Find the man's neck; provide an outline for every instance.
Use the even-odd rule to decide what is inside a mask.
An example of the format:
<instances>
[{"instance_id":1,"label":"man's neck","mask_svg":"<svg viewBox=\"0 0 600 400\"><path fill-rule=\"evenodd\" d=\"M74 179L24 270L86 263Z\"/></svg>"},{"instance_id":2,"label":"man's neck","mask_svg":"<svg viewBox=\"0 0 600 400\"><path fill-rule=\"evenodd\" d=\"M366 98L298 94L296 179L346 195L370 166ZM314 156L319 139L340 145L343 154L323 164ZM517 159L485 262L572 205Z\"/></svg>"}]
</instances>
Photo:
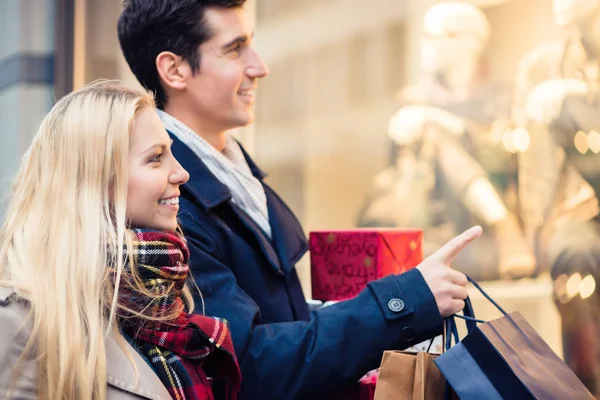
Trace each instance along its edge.
<instances>
[{"instance_id":1,"label":"man's neck","mask_svg":"<svg viewBox=\"0 0 600 400\"><path fill-rule=\"evenodd\" d=\"M190 110L184 107L180 107L170 103L165 106L164 111L183 123L191 129L218 151L222 152L226 145L226 131L215 127L208 121L201 118Z\"/></svg>"}]
</instances>

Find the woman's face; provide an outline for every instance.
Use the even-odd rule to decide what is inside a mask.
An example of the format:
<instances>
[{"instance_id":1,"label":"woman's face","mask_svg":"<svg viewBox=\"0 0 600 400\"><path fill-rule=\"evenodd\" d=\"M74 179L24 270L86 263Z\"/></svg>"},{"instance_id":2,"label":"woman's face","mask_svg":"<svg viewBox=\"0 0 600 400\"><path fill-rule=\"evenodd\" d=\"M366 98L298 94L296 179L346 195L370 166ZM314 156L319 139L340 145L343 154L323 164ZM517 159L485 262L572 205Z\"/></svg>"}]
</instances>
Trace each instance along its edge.
<instances>
[{"instance_id":1,"label":"woman's face","mask_svg":"<svg viewBox=\"0 0 600 400\"><path fill-rule=\"evenodd\" d=\"M127 216L131 227L138 228L162 230L175 230L177 226L177 213L179 209L179 186L188 181L189 175L174 157L170 150L171 141L154 108L146 107L137 114L130 137L129 160L129 173L127 207Z\"/></svg>"}]
</instances>

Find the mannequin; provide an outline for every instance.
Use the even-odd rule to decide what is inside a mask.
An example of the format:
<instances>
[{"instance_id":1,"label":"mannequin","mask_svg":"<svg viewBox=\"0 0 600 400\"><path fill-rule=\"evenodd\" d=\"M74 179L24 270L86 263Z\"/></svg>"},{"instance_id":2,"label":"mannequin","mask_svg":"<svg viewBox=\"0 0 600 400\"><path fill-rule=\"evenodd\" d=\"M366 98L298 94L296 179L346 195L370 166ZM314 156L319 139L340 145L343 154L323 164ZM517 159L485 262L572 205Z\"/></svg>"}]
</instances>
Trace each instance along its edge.
<instances>
[{"instance_id":1,"label":"mannequin","mask_svg":"<svg viewBox=\"0 0 600 400\"><path fill-rule=\"evenodd\" d=\"M521 234L515 215L506 204L507 193L515 190L516 158L504 148L497 134L503 130L502 124L508 124L510 97L506 91L485 82L482 65L483 54L488 41L490 28L486 17L478 8L463 2L449 1L435 4L426 13L423 24L423 35L420 45L420 62L424 76L417 86L400 91L398 96L405 105L390 119L388 133L396 146L395 165L380 173L375 180L375 189L360 215L360 225L365 226L425 227L425 252L441 243L468 224L479 223L487 227L487 237L481 238L471 252L456 262L456 266L476 279L494 279L530 275L536 264Z\"/></svg>"},{"instance_id":2,"label":"mannequin","mask_svg":"<svg viewBox=\"0 0 600 400\"><path fill-rule=\"evenodd\" d=\"M566 42L544 45L530 53L523 61L518 74L514 113L516 121L528 130L531 144L529 151L521 154L519 162L519 197L525 231L540 260L546 263L555 282L555 296L557 308L561 313L565 361L593 393L600 394L600 297L595 290L590 293L565 293L565 282L569 279L585 278L596 283L600 277L600 225L598 217L598 197L600 190L600 150L596 139L600 130L600 71L598 60L600 53L600 2L596 0L553 0L553 10L556 23L571 34Z\"/></svg>"}]
</instances>

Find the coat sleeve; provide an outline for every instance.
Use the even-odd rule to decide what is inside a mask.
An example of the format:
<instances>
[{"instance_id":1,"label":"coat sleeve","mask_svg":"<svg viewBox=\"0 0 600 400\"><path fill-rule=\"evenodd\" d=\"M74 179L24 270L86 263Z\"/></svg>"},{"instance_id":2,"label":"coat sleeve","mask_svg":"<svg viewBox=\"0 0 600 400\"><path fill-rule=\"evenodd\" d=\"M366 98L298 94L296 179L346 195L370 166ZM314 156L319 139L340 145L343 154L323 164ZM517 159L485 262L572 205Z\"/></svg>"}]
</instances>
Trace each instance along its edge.
<instances>
[{"instance_id":1,"label":"coat sleeve","mask_svg":"<svg viewBox=\"0 0 600 400\"><path fill-rule=\"evenodd\" d=\"M5 399L15 399L34 400L38 398L37 391L37 364L32 361L33 356L27 358L24 362L20 360L22 354L29 337L30 330L28 325L24 325L24 321L25 311L21 312L22 305L18 304L14 304L8 299L0 304L0 326L2 326L2 340L0 340L0 398Z\"/></svg>"},{"instance_id":2,"label":"coat sleeve","mask_svg":"<svg viewBox=\"0 0 600 400\"><path fill-rule=\"evenodd\" d=\"M371 283L355 298L312 312L310 321L303 321L261 324L259 307L238 284L232 271L220 261L216 250L217 246L198 224L190 219L183 224L191 254L190 259L192 272L201 290L208 314L226 318L229 322L242 373L241 399L312 399L336 392L354 383L369 370L379 367L383 350L405 348L440 334L442 330L442 321L434 298L419 271L413 270L401 275L387 277ZM388 305L393 298L403 300ZM398 304L403 304L403 308L399 310Z\"/></svg>"}]
</instances>

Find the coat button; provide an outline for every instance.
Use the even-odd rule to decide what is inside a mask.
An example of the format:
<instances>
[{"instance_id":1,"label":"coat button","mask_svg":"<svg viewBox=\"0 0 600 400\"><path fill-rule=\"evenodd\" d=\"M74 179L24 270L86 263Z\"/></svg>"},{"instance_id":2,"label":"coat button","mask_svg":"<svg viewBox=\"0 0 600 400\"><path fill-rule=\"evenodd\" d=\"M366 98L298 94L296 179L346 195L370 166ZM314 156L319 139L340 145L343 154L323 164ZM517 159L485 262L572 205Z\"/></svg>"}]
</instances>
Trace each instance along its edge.
<instances>
[{"instance_id":1,"label":"coat button","mask_svg":"<svg viewBox=\"0 0 600 400\"><path fill-rule=\"evenodd\" d=\"M388 307L391 311L396 313L400 312L404 309L405 305L403 301L402 300L397 298L392 298L388 303Z\"/></svg>"},{"instance_id":2,"label":"coat button","mask_svg":"<svg viewBox=\"0 0 600 400\"><path fill-rule=\"evenodd\" d=\"M407 327L403 329L401 333L401 338L406 342L410 342L415 339L416 333L415 329L408 327Z\"/></svg>"}]
</instances>

